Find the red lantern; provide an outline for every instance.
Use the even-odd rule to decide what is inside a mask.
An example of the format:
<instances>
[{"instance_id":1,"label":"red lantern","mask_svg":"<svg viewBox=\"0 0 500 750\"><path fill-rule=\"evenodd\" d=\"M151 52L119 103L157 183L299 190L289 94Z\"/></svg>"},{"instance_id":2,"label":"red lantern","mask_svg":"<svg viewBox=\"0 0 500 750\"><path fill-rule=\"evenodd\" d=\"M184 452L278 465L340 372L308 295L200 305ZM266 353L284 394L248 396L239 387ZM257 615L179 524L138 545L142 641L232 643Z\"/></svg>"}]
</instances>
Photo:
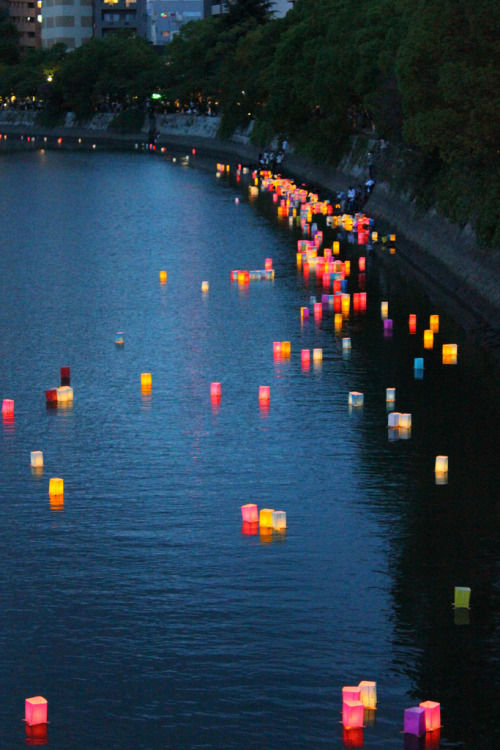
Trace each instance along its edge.
<instances>
[{"instance_id":1,"label":"red lantern","mask_svg":"<svg viewBox=\"0 0 500 750\"><path fill-rule=\"evenodd\" d=\"M352 728L348 729L344 727L343 730L343 738L342 736L343 743L346 748L362 748L364 744L363 728Z\"/></svg>"}]
</instances>

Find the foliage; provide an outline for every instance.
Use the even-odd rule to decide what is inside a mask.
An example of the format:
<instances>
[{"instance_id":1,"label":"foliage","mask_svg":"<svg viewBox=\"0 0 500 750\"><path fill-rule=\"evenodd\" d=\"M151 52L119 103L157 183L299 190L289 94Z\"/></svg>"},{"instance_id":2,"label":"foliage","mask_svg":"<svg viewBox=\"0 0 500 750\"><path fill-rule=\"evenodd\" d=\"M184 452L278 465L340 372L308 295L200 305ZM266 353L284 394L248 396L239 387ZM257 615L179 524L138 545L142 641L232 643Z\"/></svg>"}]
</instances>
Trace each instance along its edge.
<instances>
[{"instance_id":1,"label":"foliage","mask_svg":"<svg viewBox=\"0 0 500 750\"><path fill-rule=\"evenodd\" d=\"M108 129L121 133L136 133L140 132L144 124L145 116L145 111L143 107L131 107L117 114L109 124Z\"/></svg>"},{"instance_id":2,"label":"foliage","mask_svg":"<svg viewBox=\"0 0 500 750\"><path fill-rule=\"evenodd\" d=\"M5 65L12 65L18 62L20 58L19 41L19 33L16 27L9 19L8 15L4 11L0 11L0 66Z\"/></svg>"}]
</instances>

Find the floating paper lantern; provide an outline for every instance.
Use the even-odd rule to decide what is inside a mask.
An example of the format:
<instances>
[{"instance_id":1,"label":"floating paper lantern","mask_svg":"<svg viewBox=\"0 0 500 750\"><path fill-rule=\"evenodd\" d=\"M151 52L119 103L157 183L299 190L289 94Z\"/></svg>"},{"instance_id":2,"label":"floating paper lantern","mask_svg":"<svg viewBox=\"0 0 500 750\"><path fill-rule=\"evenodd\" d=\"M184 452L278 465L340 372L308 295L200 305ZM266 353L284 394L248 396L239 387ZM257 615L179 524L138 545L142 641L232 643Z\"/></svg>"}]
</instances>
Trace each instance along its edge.
<instances>
[{"instance_id":1,"label":"floating paper lantern","mask_svg":"<svg viewBox=\"0 0 500 750\"><path fill-rule=\"evenodd\" d=\"M322 316L322 303L320 302L318 303L314 303L314 315L315 319L320 319Z\"/></svg>"},{"instance_id":2,"label":"floating paper lantern","mask_svg":"<svg viewBox=\"0 0 500 750\"><path fill-rule=\"evenodd\" d=\"M316 362L322 362L323 356L323 352L322 348L314 348L313 351L313 361Z\"/></svg>"},{"instance_id":3,"label":"floating paper lantern","mask_svg":"<svg viewBox=\"0 0 500 750\"><path fill-rule=\"evenodd\" d=\"M5 417L12 417L14 414L14 404L15 404L14 400L10 399L3 399L2 406L2 415Z\"/></svg>"},{"instance_id":4,"label":"floating paper lantern","mask_svg":"<svg viewBox=\"0 0 500 750\"><path fill-rule=\"evenodd\" d=\"M120 346L124 344L124 337L122 332L117 332L115 336L115 344Z\"/></svg>"},{"instance_id":5,"label":"floating paper lantern","mask_svg":"<svg viewBox=\"0 0 500 750\"><path fill-rule=\"evenodd\" d=\"M161 270L159 276L161 284L162 283L166 283L167 279L167 273L165 270Z\"/></svg>"},{"instance_id":6,"label":"floating paper lantern","mask_svg":"<svg viewBox=\"0 0 500 750\"><path fill-rule=\"evenodd\" d=\"M50 478L49 483L49 495L55 495L55 496L64 494L64 482L62 478Z\"/></svg>"},{"instance_id":7,"label":"floating paper lantern","mask_svg":"<svg viewBox=\"0 0 500 750\"><path fill-rule=\"evenodd\" d=\"M392 243L396 242L396 236L395 234L391 234L389 238Z\"/></svg>"},{"instance_id":8,"label":"floating paper lantern","mask_svg":"<svg viewBox=\"0 0 500 750\"><path fill-rule=\"evenodd\" d=\"M272 269L272 258L266 258L265 261L265 269L268 270Z\"/></svg>"},{"instance_id":9,"label":"floating paper lantern","mask_svg":"<svg viewBox=\"0 0 500 750\"><path fill-rule=\"evenodd\" d=\"M290 357L291 355L291 343L288 341L285 341L281 342L281 355L284 357Z\"/></svg>"},{"instance_id":10,"label":"floating paper lantern","mask_svg":"<svg viewBox=\"0 0 500 750\"><path fill-rule=\"evenodd\" d=\"M43 467L43 452L39 451L33 451L31 452L30 453L30 466L36 468Z\"/></svg>"},{"instance_id":11,"label":"floating paper lantern","mask_svg":"<svg viewBox=\"0 0 500 750\"><path fill-rule=\"evenodd\" d=\"M428 732L441 728L440 703L430 701L426 701L419 704L419 708L424 708L425 714L425 730Z\"/></svg>"},{"instance_id":12,"label":"floating paper lantern","mask_svg":"<svg viewBox=\"0 0 500 750\"><path fill-rule=\"evenodd\" d=\"M259 522L259 517L257 505L249 503L245 505L241 506L242 520L248 522Z\"/></svg>"},{"instance_id":13,"label":"floating paper lantern","mask_svg":"<svg viewBox=\"0 0 500 750\"><path fill-rule=\"evenodd\" d=\"M259 401L264 402L269 402L270 400L270 386L259 386Z\"/></svg>"},{"instance_id":14,"label":"floating paper lantern","mask_svg":"<svg viewBox=\"0 0 500 750\"><path fill-rule=\"evenodd\" d=\"M216 397L220 398L221 394L221 383L219 382L212 382L210 388L210 394L212 397Z\"/></svg>"},{"instance_id":15,"label":"floating paper lantern","mask_svg":"<svg viewBox=\"0 0 500 750\"><path fill-rule=\"evenodd\" d=\"M448 456L436 456L435 463L435 473L448 473Z\"/></svg>"},{"instance_id":16,"label":"floating paper lantern","mask_svg":"<svg viewBox=\"0 0 500 750\"><path fill-rule=\"evenodd\" d=\"M415 358L414 361L414 369L417 370L423 370L424 368L424 359L422 358Z\"/></svg>"},{"instance_id":17,"label":"floating paper lantern","mask_svg":"<svg viewBox=\"0 0 500 750\"><path fill-rule=\"evenodd\" d=\"M273 343L273 353L276 357L281 355L282 347L282 342L278 341L274 342Z\"/></svg>"},{"instance_id":18,"label":"floating paper lantern","mask_svg":"<svg viewBox=\"0 0 500 750\"><path fill-rule=\"evenodd\" d=\"M366 262L366 258L364 256L360 256L358 262L358 266L360 271L365 271Z\"/></svg>"},{"instance_id":19,"label":"floating paper lantern","mask_svg":"<svg viewBox=\"0 0 500 750\"><path fill-rule=\"evenodd\" d=\"M350 305L350 295L348 294L342 294L341 301L341 307L342 313L346 315L349 313Z\"/></svg>"},{"instance_id":20,"label":"floating paper lantern","mask_svg":"<svg viewBox=\"0 0 500 750\"><path fill-rule=\"evenodd\" d=\"M391 402L395 401L396 395L396 388L386 388L386 400L387 402Z\"/></svg>"},{"instance_id":21,"label":"floating paper lantern","mask_svg":"<svg viewBox=\"0 0 500 750\"><path fill-rule=\"evenodd\" d=\"M272 511L272 528L277 531L284 530L287 528L286 516L286 512L282 511Z\"/></svg>"},{"instance_id":22,"label":"floating paper lantern","mask_svg":"<svg viewBox=\"0 0 500 750\"><path fill-rule=\"evenodd\" d=\"M413 707L405 710L404 715L404 733L407 733L419 736L425 733L425 708Z\"/></svg>"},{"instance_id":23,"label":"floating paper lantern","mask_svg":"<svg viewBox=\"0 0 500 750\"><path fill-rule=\"evenodd\" d=\"M439 315L431 315L430 318L430 322L429 327L433 332L434 333L438 333L439 331Z\"/></svg>"},{"instance_id":24,"label":"floating paper lantern","mask_svg":"<svg viewBox=\"0 0 500 750\"><path fill-rule=\"evenodd\" d=\"M25 700L25 721L29 726L33 726L43 724L47 724L47 712L48 704L46 699L40 696L36 696Z\"/></svg>"},{"instance_id":25,"label":"floating paper lantern","mask_svg":"<svg viewBox=\"0 0 500 750\"><path fill-rule=\"evenodd\" d=\"M301 267L302 263L302 254L301 252L297 252L296 255L297 266L300 267Z\"/></svg>"},{"instance_id":26,"label":"floating paper lantern","mask_svg":"<svg viewBox=\"0 0 500 750\"><path fill-rule=\"evenodd\" d=\"M309 308L305 307L301 307L301 319L306 320L304 319L309 319Z\"/></svg>"},{"instance_id":27,"label":"floating paper lantern","mask_svg":"<svg viewBox=\"0 0 500 750\"><path fill-rule=\"evenodd\" d=\"M388 302L386 301L382 301L381 304L381 315L382 319L386 319L388 315Z\"/></svg>"},{"instance_id":28,"label":"floating paper lantern","mask_svg":"<svg viewBox=\"0 0 500 750\"><path fill-rule=\"evenodd\" d=\"M207 281L202 281L201 287L201 291L205 293L209 291L209 282Z\"/></svg>"},{"instance_id":29,"label":"floating paper lantern","mask_svg":"<svg viewBox=\"0 0 500 750\"><path fill-rule=\"evenodd\" d=\"M301 352L301 362L303 366L309 366L310 362L310 350L308 349L302 349Z\"/></svg>"},{"instance_id":30,"label":"floating paper lantern","mask_svg":"<svg viewBox=\"0 0 500 750\"><path fill-rule=\"evenodd\" d=\"M397 412L392 412L388 414L388 427L392 428L397 427L395 428L399 428L400 424L400 421L401 413Z\"/></svg>"},{"instance_id":31,"label":"floating paper lantern","mask_svg":"<svg viewBox=\"0 0 500 750\"><path fill-rule=\"evenodd\" d=\"M414 334L416 333L417 321L417 317L414 313L409 316L409 328L410 334Z\"/></svg>"},{"instance_id":32,"label":"floating paper lantern","mask_svg":"<svg viewBox=\"0 0 500 750\"><path fill-rule=\"evenodd\" d=\"M349 351L351 348L351 341L350 337L344 337L342 340L342 347L343 351Z\"/></svg>"},{"instance_id":33,"label":"floating paper lantern","mask_svg":"<svg viewBox=\"0 0 500 750\"><path fill-rule=\"evenodd\" d=\"M342 722L345 728L358 728L363 726L364 706L362 702L358 700L343 701L342 712Z\"/></svg>"},{"instance_id":34,"label":"floating paper lantern","mask_svg":"<svg viewBox=\"0 0 500 750\"><path fill-rule=\"evenodd\" d=\"M361 681L358 686L360 690L360 699L363 704L365 708L372 709L376 708L377 701L377 697L376 682L372 681Z\"/></svg>"},{"instance_id":35,"label":"floating paper lantern","mask_svg":"<svg viewBox=\"0 0 500 750\"><path fill-rule=\"evenodd\" d=\"M361 692L359 686L347 686L342 688L342 702L351 701L359 701L362 699L360 698Z\"/></svg>"},{"instance_id":36,"label":"floating paper lantern","mask_svg":"<svg viewBox=\"0 0 500 750\"><path fill-rule=\"evenodd\" d=\"M45 391L46 400L47 404L53 404L57 403L57 389L50 389Z\"/></svg>"},{"instance_id":37,"label":"floating paper lantern","mask_svg":"<svg viewBox=\"0 0 500 750\"><path fill-rule=\"evenodd\" d=\"M393 327L393 320L388 318L385 318L383 322L384 324L384 331L392 331Z\"/></svg>"},{"instance_id":38,"label":"floating paper lantern","mask_svg":"<svg viewBox=\"0 0 500 750\"><path fill-rule=\"evenodd\" d=\"M346 276L349 276L350 274L350 261L348 260L347 259L344 263L344 271ZM359 279L361 275L358 276L358 282L359 280Z\"/></svg>"},{"instance_id":39,"label":"floating paper lantern","mask_svg":"<svg viewBox=\"0 0 500 750\"><path fill-rule=\"evenodd\" d=\"M152 385L152 377L151 373L141 373L141 386L147 387L151 387Z\"/></svg>"},{"instance_id":40,"label":"floating paper lantern","mask_svg":"<svg viewBox=\"0 0 500 750\"><path fill-rule=\"evenodd\" d=\"M471 589L468 587L454 587L454 608L464 608L469 609L470 601Z\"/></svg>"},{"instance_id":41,"label":"floating paper lantern","mask_svg":"<svg viewBox=\"0 0 500 750\"><path fill-rule=\"evenodd\" d=\"M443 364L457 364L457 344L444 344L442 348L442 358Z\"/></svg>"},{"instance_id":42,"label":"floating paper lantern","mask_svg":"<svg viewBox=\"0 0 500 750\"><path fill-rule=\"evenodd\" d=\"M428 329L424 331L424 348L433 348L433 343L434 335L432 330Z\"/></svg>"},{"instance_id":43,"label":"floating paper lantern","mask_svg":"<svg viewBox=\"0 0 500 750\"><path fill-rule=\"evenodd\" d=\"M70 367L60 367L60 372L61 386L69 386L70 384Z\"/></svg>"},{"instance_id":44,"label":"floating paper lantern","mask_svg":"<svg viewBox=\"0 0 500 750\"><path fill-rule=\"evenodd\" d=\"M340 251L340 245L338 241L334 241L332 246L333 252L334 255L338 255Z\"/></svg>"},{"instance_id":45,"label":"floating paper lantern","mask_svg":"<svg viewBox=\"0 0 500 750\"><path fill-rule=\"evenodd\" d=\"M376 231L372 232L371 237L373 242L377 242L378 240L378 232L374 232Z\"/></svg>"},{"instance_id":46,"label":"floating paper lantern","mask_svg":"<svg viewBox=\"0 0 500 750\"><path fill-rule=\"evenodd\" d=\"M259 525L262 527L273 528L273 517L274 509L266 509L260 509L259 520Z\"/></svg>"},{"instance_id":47,"label":"floating paper lantern","mask_svg":"<svg viewBox=\"0 0 500 750\"><path fill-rule=\"evenodd\" d=\"M362 406L364 402L364 394L360 392L350 392L349 395L349 404L352 406Z\"/></svg>"},{"instance_id":48,"label":"floating paper lantern","mask_svg":"<svg viewBox=\"0 0 500 750\"><path fill-rule=\"evenodd\" d=\"M73 389L69 386L62 386L57 389L57 403L67 403L73 401Z\"/></svg>"},{"instance_id":49,"label":"floating paper lantern","mask_svg":"<svg viewBox=\"0 0 500 750\"><path fill-rule=\"evenodd\" d=\"M411 427L411 414L405 413L401 413L399 419L399 425L401 428L406 429Z\"/></svg>"}]
</instances>

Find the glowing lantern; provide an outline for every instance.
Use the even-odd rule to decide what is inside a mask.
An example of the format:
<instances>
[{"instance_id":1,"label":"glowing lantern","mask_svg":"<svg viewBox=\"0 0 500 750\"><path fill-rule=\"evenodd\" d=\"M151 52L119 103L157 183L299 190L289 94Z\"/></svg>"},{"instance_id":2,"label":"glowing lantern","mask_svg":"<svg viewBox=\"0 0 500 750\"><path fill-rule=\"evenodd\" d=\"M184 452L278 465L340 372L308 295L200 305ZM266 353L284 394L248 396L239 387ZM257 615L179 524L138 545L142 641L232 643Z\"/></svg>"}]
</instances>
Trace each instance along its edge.
<instances>
[{"instance_id":1,"label":"glowing lantern","mask_svg":"<svg viewBox=\"0 0 500 750\"><path fill-rule=\"evenodd\" d=\"M124 337L122 332L117 332L115 338L115 344L119 346L124 344Z\"/></svg>"},{"instance_id":2,"label":"glowing lantern","mask_svg":"<svg viewBox=\"0 0 500 750\"><path fill-rule=\"evenodd\" d=\"M57 403L67 403L73 401L73 389L68 386L62 386L59 388L57 388Z\"/></svg>"},{"instance_id":3,"label":"glowing lantern","mask_svg":"<svg viewBox=\"0 0 500 750\"><path fill-rule=\"evenodd\" d=\"M57 403L57 389L50 389L45 391L46 400L47 404L52 404Z\"/></svg>"},{"instance_id":4,"label":"glowing lantern","mask_svg":"<svg viewBox=\"0 0 500 750\"><path fill-rule=\"evenodd\" d=\"M161 270L159 275L160 281L162 284L166 283L167 279L167 273L165 270Z\"/></svg>"},{"instance_id":5,"label":"glowing lantern","mask_svg":"<svg viewBox=\"0 0 500 750\"><path fill-rule=\"evenodd\" d=\"M417 370L423 370L424 368L424 359L422 358L415 358L414 361L414 369Z\"/></svg>"},{"instance_id":6,"label":"glowing lantern","mask_svg":"<svg viewBox=\"0 0 500 750\"><path fill-rule=\"evenodd\" d=\"M429 327L433 332L434 333L438 333L439 331L439 315L431 315L430 318L430 322Z\"/></svg>"},{"instance_id":7,"label":"glowing lantern","mask_svg":"<svg viewBox=\"0 0 500 750\"><path fill-rule=\"evenodd\" d=\"M387 388L386 391L386 401L391 402L395 401L396 395L396 388Z\"/></svg>"},{"instance_id":8,"label":"glowing lantern","mask_svg":"<svg viewBox=\"0 0 500 750\"><path fill-rule=\"evenodd\" d=\"M360 698L361 692L359 686L348 686L342 688L342 702L351 701L359 701L362 699Z\"/></svg>"},{"instance_id":9,"label":"glowing lantern","mask_svg":"<svg viewBox=\"0 0 500 750\"><path fill-rule=\"evenodd\" d=\"M277 356L281 355L282 345L282 343L278 341L277 342L273 342L273 353L276 357Z\"/></svg>"},{"instance_id":10,"label":"glowing lantern","mask_svg":"<svg viewBox=\"0 0 500 750\"><path fill-rule=\"evenodd\" d=\"M245 522L255 522L259 521L259 517L257 505L249 503L245 505L241 506L242 520Z\"/></svg>"},{"instance_id":11,"label":"glowing lantern","mask_svg":"<svg viewBox=\"0 0 500 750\"><path fill-rule=\"evenodd\" d=\"M409 328L410 334L414 334L416 333L417 321L417 316L413 314L412 313L409 317Z\"/></svg>"},{"instance_id":12,"label":"glowing lantern","mask_svg":"<svg viewBox=\"0 0 500 750\"><path fill-rule=\"evenodd\" d=\"M302 264L302 253L300 252L299 251L296 255L297 266L300 268Z\"/></svg>"},{"instance_id":13,"label":"glowing lantern","mask_svg":"<svg viewBox=\"0 0 500 750\"><path fill-rule=\"evenodd\" d=\"M468 587L454 587L454 608L461 608L470 609L470 601L471 589Z\"/></svg>"},{"instance_id":14,"label":"glowing lantern","mask_svg":"<svg viewBox=\"0 0 500 750\"><path fill-rule=\"evenodd\" d=\"M219 397L220 399L221 393L221 386L220 382L212 382L210 388L210 395L213 397Z\"/></svg>"},{"instance_id":15,"label":"glowing lantern","mask_svg":"<svg viewBox=\"0 0 500 750\"><path fill-rule=\"evenodd\" d=\"M350 295L348 294L342 294L341 301L341 307L342 313L347 315L349 313L350 305Z\"/></svg>"},{"instance_id":16,"label":"glowing lantern","mask_svg":"<svg viewBox=\"0 0 500 750\"><path fill-rule=\"evenodd\" d=\"M62 478L50 478L49 483L49 495L53 495L55 496L64 494L64 482Z\"/></svg>"},{"instance_id":17,"label":"glowing lantern","mask_svg":"<svg viewBox=\"0 0 500 750\"><path fill-rule=\"evenodd\" d=\"M69 386L70 384L70 367L61 367L60 370L61 386Z\"/></svg>"},{"instance_id":18,"label":"glowing lantern","mask_svg":"<svg viewBox=\"0 0 500 750\"><path fill-rule=\"evenodd\" d=\"M25 721L29 726L33 726L41 724L47 724L47 706L48 708L47 700L40 696L25 699Z\"/></svg>"},{"instance_id":19,"label":"glowing lantern","mask_svg":"<svg viewBox=\"0 0 500 750\"><path fill-rule=\"evenodd\" d=\"M265 261L265 269L268 270L272 269L272 259L270 258L266 258Z\"/></svg>"},{"instance_id":20,"label":"glowing lantern","mask_svg":"<svg viewBox=\"0 0 500 750\"><path fill-rule=\"evenodd\" d=\"M33 451L31 452L30 453L30 461L31 467L37 468L39 467L43 467L43 452L39 451Z\"/></svg>"},{"instance_id":21,"label":"glowing lantern","mask_svg":"<svg viewBox=\"0 0 500 750\"><path fill-rule=\"evenodd\" d=\"M364 394L360 392L350 392L349 395L349 405L354 406L363 406L364 400Z\"/></svg>"},{"instance_id":22,"label":"glowing lantern","mask_svg":"<svg viewBox=\"0 0 500 750\"><path fill-rule=\"evenodd\" d=\"M322 303L314 303L314 315L315 319L320 319L322 316Z\"/></svg>"},{"instance_id":23,"label":"glowing lantern","mask_svg":"<svg viewBox=\"0 0 500 750\"><path fill-rule=\"evenodd\" d=\"M425 708L414 707L409 709L405 709L404 716L404 733L412 734L419 736L425 733Z\"/></svg>"},{"instance_id":24,"label":"glowing lantern","mask_svg":"<svg viewBox=\"0 0 500 750\"><path fill-rule=\"evenodd\" d=\"M444 344L442 348L442 358L443 364L457 364L457 344Z\"/></svg>"},{"instance_id":25,"label":"glowing lantern","mask_svg":"<svg viewBox=\"0 0 500 750\"><path fill-rule=\"evenodd\" d=\"M270 400L270 386L259 386L259 401L264 402L269 402Z\"/></svg>"},{"instance_id":26,"label":"glowing lantern","mask_svg":"<svg viewBox=\"0 0 500 750\"><path fill-rule=\"evenodd\" d=\"M344 263L344 268L345 276L351 275L350 274L350 261L346 260ZM359 281L359 276L358 279Z\"/></svg>"},{"instance_id":27,"label":"glowing lantern","mask_svg":"<svg viewBox=\"0 0 500 750\"><path fill-rule=\"evenodd\" d=\"M372 681L361 681L358 686L360 690L360 699L363 703L364 707L370 709L376 709L377 697L376 682Z\"/></svg>"},{"instance_id":28,"label":"glowing lantern","mask_svg":"<svg viewBox=\"0 0 500 750\"><path fill-rule=\"evenodd\" d=\"M336 313L334 318L334 322L335 330L339 332L342 328L343 322L343 318L341 313Z\"/></svg>"},{"instance_id":29,"label":"glowing lantern","mask_svg":"<svg viewBox=\"0 0 500 750\"><path fill-rule=\"evenodd\" d=\"M152 385L152 377L151 373L141 373L141 386L147 387L151 387Z\"/></svg>"},{"instance_id":30,"label":"glowing lantern","mask_svg":"<svg viewBox=\"0 0 500 750\"><path fill-rule=\"evenodd\" d=\"M332 246L333 252L334 255L338 255L340 251L340 245L338 241L334 241Z\"/></svg>"},{"instance_id":31,"label":"glowing lantern","mask_svg":"<svg viewBox=\"0 0 500 750\"><path fill-rule=\"evenodd\" d=\"M8 399L3 399L2 406L2 415L8 417L12 417L14 414L14 400Z\"/></svg>"},{"instance_id":32,"label":"glowing lantern","mask_svg":"<svg viewBox=\"0 0 500 750\"><path fill-rule=\"evenodd\" d=\"M348 337L346 337L342 339L342 347L343 351L347 351L351 349L351 339Z\"/></svg>"},{"instance_id":33,"label":"glowing lantern","mask_svg":"<svg viewBox=\"0 0 500 750\"><path fill-rule=\"evenodd\" d=\"M316 362L321 362L323 358L323 352L322 348L317 348L313 349L313 361Z\"/></svg>"},{"instance_id":34,"label":"glowing lantern","mask_svg":"<svg viewBox=\"0 0 500 750\"><path fill-rule=\"evenodd\" d=\"M392 319L386 318L384 320L384 331L392 331L393 327L393 323Z\"/></svg>"},{"instance_id":35,"label":"glowing lantern","mask_svg":"<svg viewBox=\"0 0 500 750\"><path fill-rule=\"evenodd\" d=\"M358 266L360 271L365 271L366 262L366 258L364 256L360 256L358 262Z\"/></svg>"},{"instance_id":36,"label":"glowing lantern","mask_svg":"<svg viewBox=\"0 0 500 750\"><path fill-rule=\"evenodd\" d=\"M371 237L373 242L377 242L378 240L378 232L374 232L376 231L372 232Z\"/></svg>"},{"instance_id":37,"label":"glowing lantern","mask_svg":"<svg viewBox=\"0 0 500 750\"><path fill-rule=\"evenodd\" d=\"M273 517L274 509L261 509L259 516L259 525L262 527L273 528Z\"/></svg>"},{"instance_id":38,"label":"glowing lantern","mask_svg":"<svg viewBox=\"0 0 500 750\"><path fill-rule=\"evenodd\" d=\"M381 304L381 315L382 319L386 319L388 315L388 302L386 301L382 301Z\"/></svg>"},{"instance_id":39,"label":"glowing lantern","mask_svg":"<svg viewBox=\"0 0 500 750\"><path fill-rule=\"evenodd\" d=\"M309 366L310 362L310 350L308 349L302 349L301 352L301 362L303 366Z\"/></svg>"},{"instance_id":40,"label":"glowing lantern","mask_svg":"<svg viewBox=\"0 0 500 750\"><path fill-rule=\"evenodd\" d=\"M424 331L424 348L433 348L433 341L434 335L432 330L428 329Z\"/></svg>"},{"instance_id":41,"label":"glowing lantern","mask_svg":"<svg viewBox=\"0 0 500 750\"><path fill-rule=\"evenodd\" d=\"M272 511L272 528L277 531L284 530L287 528L286 516L286 512L282 511Z\"/></svg>"},{"instance_id":42,"label":"glowing lantern","mask_svg":"<svg viewBox=\"0 0 500 750\"><path fill-rule=\"evenodd\" d=\"M399 426L402 428L406 429L411 427L411 414L405 413L401 413L399 419Z\"/></svg>"},{"instance_id":43,"label":"glowing lantern","mask_svg":"<svg viewBox=\"0 0 500 750\"><path fill-rule=\"evenodd\" d=\"M427 732L433 731L441 727L440 704L436 702L430 701L426 701L419 704L419 708L424 708L425 714L425 728Z\"/></svg>"},{"instance_id":44,"label":"glowing lantern","mask_svg":"<svg viewBox=\"0 0 500 750\"><path fill-rule=\"evenodd\" d=\"M281 355L284 357L290 357L291 355L291 343L288 341L285 341L281 342Z\"/></svg>"},{"instance_id":45,"label":"glowing lantern","mask_svg":"<svg viewBox=\"0 0 500 750\"><path fill-rule=\"evenodd\" d=\"M203 281L201 285L201 290L203 293L207 293L209 290L209 282L207 281Z\"/></svg>"},{"instance_id":46,"label":"glowing lantern","mask_svg":"<svg viewBox=\"0 0 500 750\"><path fill-rule=\"evenodd\" d=\"M388 414L388 427L399 427L400 425L400 418L401 414L398 412L392 412Z\"/></svg>"},{"instance_id":47,"label":"glowing lantern","mask_svg":"<svg viewBox=\"0 0 500 750\"><path fill-rule=\"evenodd\" d=\"M364 707L363 703L358 700L350 700L346 701L343 701L342 712L342 722L345 728L356 728L363 727Z\"/></svg>"},{"instance_id":48,"label":"glowing lantern","mask_svg":"<svg viewBox=\"0 0 500 750\"><path fill-rule=\"evenodd\" d=\"M391 234L389 238L392 243L396 242L396 236L395 234Z\"/></svg>"},{"instance_id":49,"label":"glowing lantern","mask_svg":"<svg viewBox=\"0 0 500 750\"><path fill-rule=\"evenodd\" d=\"M309 319L309 308L305 307L301 307L301 319Z\"/></svg>"},{"instance_id":50,"label":"glowing lantern","mask_svg":"<svg viewBox=\"0 0 500 750\"><path fill-rule=\"evenodd\" d=\"M448 473L448 456L436 456L435 463L435 473Z\"/></svg>"}]
</instances>

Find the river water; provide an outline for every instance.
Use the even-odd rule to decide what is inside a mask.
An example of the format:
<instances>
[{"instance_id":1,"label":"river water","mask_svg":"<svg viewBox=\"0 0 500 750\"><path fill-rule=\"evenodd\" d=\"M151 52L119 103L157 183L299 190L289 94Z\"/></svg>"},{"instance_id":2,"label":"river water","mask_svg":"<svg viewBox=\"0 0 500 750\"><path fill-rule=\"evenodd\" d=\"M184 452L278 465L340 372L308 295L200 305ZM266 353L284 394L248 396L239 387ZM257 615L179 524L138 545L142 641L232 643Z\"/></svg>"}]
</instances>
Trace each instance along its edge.
<instances>
[{"instance_id":1,"label":"river water","mask_svg":"<svg viewBox=\"0 0 500 750\"><path fill-rule=\"evenodd\" d=\"M46 151L3 155L0 161L1 249L1 397L15 399L15 420L2 420L0 545L1 748L25 748L24 699L41 694L49 701L48 745L61 750L192 748L370 748L498 750L499 620L498 529L500 406L498 373L488 358L440 308L406 278L398 257L378 248L366 265L367 311L352 310L337 332L330 311L301 325L299 309L322 290L297 271L295 252L302 231L279 218L269 193L250 198L247 178L216 177L214 160L191 157L190 167L162 155ZM379 708L366 717L363 733L343 732L341 687L376 680ZM249 503L287 511L287 534L242 534L240 506ZM428 700L440 702L443 728L418 740L402 733L404 709ZM396 410L412 414L411 437L395 440L387 428L386 387L396 387ZM59 384L59 367L71 366L73 408L47 409L44 391ZM259 269L272 256L276 279L243 286L230 282L230 269ZM357 258L367 251L343 237L340 258L351 259L350 293L358 290ZM471 587L471 611L453 611L454 586ZM422 349L430 314L441 315L433 350ZM435 484L434 456L449 456L448 484ZM301 368L300 349L322 347L323 363ZM458 365L441 364L441 343L458 343ZM64 502L48 499L49 478L64 478ZM291 341L291 359L274 361L272 342ZM386 338L380 312L380 301L387 300L394 333ZM44 451L44 473L30 470L30 451ZM271 387L270 408L259 408L258 386ZM364 392L364 407L349 410L348 392ZM222 383L221 404L210 403L210 382ZM140 374L152 373L152 393L141 393ZM425 357L424 379L415 378L413 360ZM417 335L408 334L408 314L417 314ZM351 355L343 356L341 338L351 336ZM114 345L116 331L123 331L124 347ZM165 286L158 281L161 269L169 273ZM210 282L209 294L200 293L203 279Z\"/></svg>"}]
</instances>

